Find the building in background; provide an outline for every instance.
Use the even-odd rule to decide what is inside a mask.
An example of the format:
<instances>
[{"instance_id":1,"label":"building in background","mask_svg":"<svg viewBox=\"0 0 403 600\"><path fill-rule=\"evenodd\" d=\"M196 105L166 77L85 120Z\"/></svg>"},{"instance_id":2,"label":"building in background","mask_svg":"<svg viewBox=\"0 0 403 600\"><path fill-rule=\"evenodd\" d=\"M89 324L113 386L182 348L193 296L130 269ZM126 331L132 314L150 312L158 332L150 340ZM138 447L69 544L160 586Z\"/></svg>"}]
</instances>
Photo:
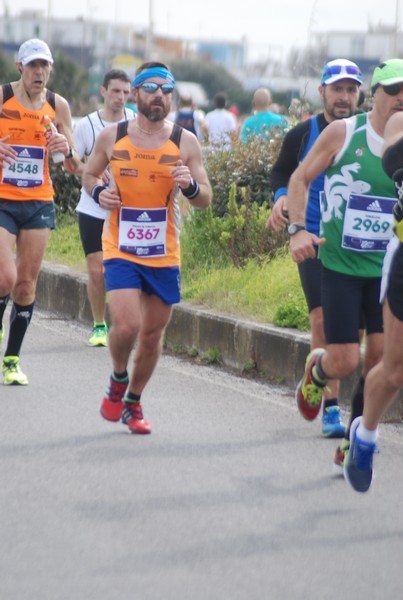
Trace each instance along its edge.
<instances>
[{"instance_id":1,"label":"building in background","mask_svg":"<svg viewBox=\"0 0 403 600\"><path fill-rule=\"evenodd\" d=\"M112 19L108 21L99 21L92 17L72 19L49 18L43 10L25 10L16 16L10 16L6 7L0 21L0 49L14 59L22 40L32 38L45 39L56 53L58 49L88 70L90 89L98 89L100 74L113 66L127 69L129 75L133 75L136 67L144 60L161 60L168 63L181 59L197 59L214 62L222 66L244 84L245 88L252 91L259 87L267 87L274 93L287 91L290 98L297 97L305 98L314 104L318 102L317 83L323 64L339 56L347 56L361 67L364 77L364 88L369 90L369 79L374 67L386 58L403 56L403 34L394 26L369 26L367 31L343 31L311 32L307 47L291 51L288 56L269 51L266 60L254 64L248 57L248 44L245 38L238 42L229 41L185 40L157 34L149 27L118 23Z\"/></svg>"}]
</instances>

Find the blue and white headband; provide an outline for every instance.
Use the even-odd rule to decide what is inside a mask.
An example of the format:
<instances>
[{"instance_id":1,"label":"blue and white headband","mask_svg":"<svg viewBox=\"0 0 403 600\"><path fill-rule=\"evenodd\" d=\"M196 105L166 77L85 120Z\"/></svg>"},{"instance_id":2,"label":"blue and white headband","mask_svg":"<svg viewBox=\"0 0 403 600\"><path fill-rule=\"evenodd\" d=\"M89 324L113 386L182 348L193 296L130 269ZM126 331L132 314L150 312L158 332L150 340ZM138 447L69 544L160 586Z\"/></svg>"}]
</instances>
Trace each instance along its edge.
<instances>
[{"instance_id":1,"label":"blue and white headband","mask_svg":"<svg viewBox=\"0 0 403 600\"><path fill-rule=\"evenodd\" d=\"M132 84L134 88L138 87L145 81L151 78L156 78L156 77L164 79L169 83L175 86L175 79L172 73L168 69L161 67L152 67L141 72L136 76Z\"/></svg>"}]
</instances>

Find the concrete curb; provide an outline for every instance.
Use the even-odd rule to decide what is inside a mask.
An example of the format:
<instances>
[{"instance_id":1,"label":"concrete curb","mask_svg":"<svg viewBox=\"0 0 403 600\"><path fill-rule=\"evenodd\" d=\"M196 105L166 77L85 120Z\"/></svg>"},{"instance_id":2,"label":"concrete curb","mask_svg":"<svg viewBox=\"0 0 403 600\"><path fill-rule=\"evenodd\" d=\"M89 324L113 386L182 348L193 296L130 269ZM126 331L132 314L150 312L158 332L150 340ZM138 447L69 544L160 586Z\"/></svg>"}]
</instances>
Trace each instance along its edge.
<instances>
[{"instance_id":1,"label":"concrete curb","mask_svg":"<svg viewBox=\"0 0 403 600\"><path fill-rule=\"evenodd\" d=\"M183 302L174 307L173 316L166 330L165 341L168 348L175 351L191 353L195 351L200 355L211 353L219 356L222 365L239 373L254 367L261 378L282 383L292 389L296 386L303 372L306 357L309 351L309 334L289 329L280 329L273 326L235 318L219 314L200 306ZM39 278L37 292L37 301L38 307L90 325L93 321L87 296L86 285L87 277L85 273L75 271L63 265L44 262ZM359 375L358 371L352 376L343 381L341 387L340 402L349 407L351 394ZM403 398L399 398L387 416L388 420L403 421Z\"/></svg>"}]
</instances>

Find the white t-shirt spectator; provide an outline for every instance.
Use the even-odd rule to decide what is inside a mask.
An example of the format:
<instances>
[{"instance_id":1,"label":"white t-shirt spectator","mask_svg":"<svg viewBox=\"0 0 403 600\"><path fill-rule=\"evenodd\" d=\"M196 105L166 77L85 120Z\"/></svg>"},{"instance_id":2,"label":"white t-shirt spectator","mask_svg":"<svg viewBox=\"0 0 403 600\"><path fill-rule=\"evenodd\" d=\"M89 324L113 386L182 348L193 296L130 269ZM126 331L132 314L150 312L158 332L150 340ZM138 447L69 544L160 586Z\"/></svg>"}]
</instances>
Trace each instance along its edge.
<instances>
[{"instance_id":1,"label":"white t-shirt spectator","mask_svg":"<svg viewBox=\"0 0 403 600\"><path fill-rule=\"evenodd\" d=\"M231 132L236 131L237 127L236 121L234 115L225 108L221 109L217 108L205 115L205 121L208 131L209 142L211 146L219 146L225 149L229 149L231 145Z\"/></svg>"}]
</instances>

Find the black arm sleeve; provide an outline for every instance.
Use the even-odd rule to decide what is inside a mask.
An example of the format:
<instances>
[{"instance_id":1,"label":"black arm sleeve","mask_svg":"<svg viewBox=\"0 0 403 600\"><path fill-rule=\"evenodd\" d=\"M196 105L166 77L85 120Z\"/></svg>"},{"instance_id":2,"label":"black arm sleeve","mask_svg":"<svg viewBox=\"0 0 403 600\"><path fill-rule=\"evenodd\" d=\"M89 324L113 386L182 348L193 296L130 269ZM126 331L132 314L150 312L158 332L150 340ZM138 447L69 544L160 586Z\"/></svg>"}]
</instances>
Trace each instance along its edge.
<instances>
[{"instance_id":1,"label":"black arm sleeve","mask_svg":"<svg viewBox=\"0 0 403 600\"><path fill-rule=\"evenodd\" d=\"M271 171L271 181L274 194L278 189L287 187L291 175L298 166L300 159L302 153L309 135L309 121L304 121L295 126L286 134L277 159Z\"/></svg>"}]
</instances>

